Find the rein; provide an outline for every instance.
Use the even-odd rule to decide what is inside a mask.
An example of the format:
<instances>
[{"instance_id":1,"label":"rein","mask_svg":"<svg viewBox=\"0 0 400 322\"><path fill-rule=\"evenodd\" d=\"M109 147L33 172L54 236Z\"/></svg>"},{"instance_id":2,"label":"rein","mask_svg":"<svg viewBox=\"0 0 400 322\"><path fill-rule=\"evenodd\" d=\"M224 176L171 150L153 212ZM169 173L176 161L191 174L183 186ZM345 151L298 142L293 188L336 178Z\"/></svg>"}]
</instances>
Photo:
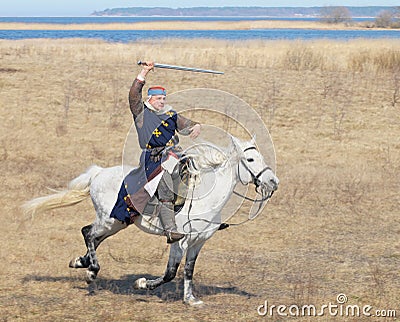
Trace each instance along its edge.
<instances>
[{"instance_id":1,"label":"rein","mask_svg":"<svg viewBox=\"0 0 400 322\"><path fill-rule=\"evenodd\" d=\"M271 191L267 196L260 199L253 199L239 193L235 191L233 191L233 195L234 194L243 198L246 200L257 203L266 201L271 198L274 192L275 191Z\"/></svg>"}]
</instances>

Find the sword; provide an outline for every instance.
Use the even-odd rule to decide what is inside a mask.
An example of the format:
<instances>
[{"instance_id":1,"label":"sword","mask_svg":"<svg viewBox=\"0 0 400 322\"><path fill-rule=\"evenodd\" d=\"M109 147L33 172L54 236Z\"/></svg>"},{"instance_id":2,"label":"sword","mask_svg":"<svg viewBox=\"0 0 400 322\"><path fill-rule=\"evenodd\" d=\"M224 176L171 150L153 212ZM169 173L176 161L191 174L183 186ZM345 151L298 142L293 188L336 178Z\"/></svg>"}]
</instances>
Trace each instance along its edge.
<instances>
[{"instance_id":1,"label":"sword","mask_svg":"<svg viewBox=\"0 0 400 322\"><path fill-rule=\"evenodd\" d=\"M162 64L154 63L154 67L160 68L171 69L187 71L198 72L206 73L219 74L224 74L224 72L211 70L201 69L188 67L172 65ZM140 65L146 65L146 63L139 60L137 64Z\"/></svg>"}]
</instances>

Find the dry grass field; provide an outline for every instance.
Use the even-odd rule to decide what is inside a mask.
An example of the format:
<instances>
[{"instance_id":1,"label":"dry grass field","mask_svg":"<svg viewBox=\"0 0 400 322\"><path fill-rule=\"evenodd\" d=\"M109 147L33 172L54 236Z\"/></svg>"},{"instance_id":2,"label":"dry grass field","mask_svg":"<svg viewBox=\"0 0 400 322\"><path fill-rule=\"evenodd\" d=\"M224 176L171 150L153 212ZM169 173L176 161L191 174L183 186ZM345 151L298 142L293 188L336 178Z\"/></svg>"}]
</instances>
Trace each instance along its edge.
<instances>
[{"instance_id":1,"label":"dry grass field","mask_svg":"<svg viewBox=\"0 0 400 322\"><path fill-rule=\"evenodd\" d=\"M314 305L318 307L334 303L339 292L346 294L350 305L371 305L374 309L395 309L400 316L400 221L399 217L400 199L400 43L396 40L315 41L311 42L262 41L236 42L174 39L122 44L73 39L69 40L46 40L0 41L0 198L2 209L0 231L0 321L238 321L285 320L289 317L259 317L256 308L267 300L270 305ZM280 187L261 215L254 221L219 232L205 245L198 259L194 277L196 294L205 302L204 308L191 308L182 304L182 269L174 281L154 291L136 291L132 283L139 276L160 276L164 271L169 251L164 238L146 235L135 227L131 227L105 241L98 251L101 268L96 284L89 289L84 282L85 271L68 269L69 260L85 252L80 228L95 219L90 199L74 207L56 210L30 218L23 216L19 206L26 200L49 193L48 188L64 188L69 181L94 163L105 167L119 164L125 138L131 124L127 98L129 88L138 70L137 59L152 59L158 62L225 71L224 76L161 70L155 70L150 80L165 85L171 94L179 90L201 87L225 90L247 101L263 118L270 130L277 154L277 174L281 181ZM305 318L310 321L333 320L331 315ZM385 319L360 317L356 320L381 321Z\"/></svg>"}]
</instances>

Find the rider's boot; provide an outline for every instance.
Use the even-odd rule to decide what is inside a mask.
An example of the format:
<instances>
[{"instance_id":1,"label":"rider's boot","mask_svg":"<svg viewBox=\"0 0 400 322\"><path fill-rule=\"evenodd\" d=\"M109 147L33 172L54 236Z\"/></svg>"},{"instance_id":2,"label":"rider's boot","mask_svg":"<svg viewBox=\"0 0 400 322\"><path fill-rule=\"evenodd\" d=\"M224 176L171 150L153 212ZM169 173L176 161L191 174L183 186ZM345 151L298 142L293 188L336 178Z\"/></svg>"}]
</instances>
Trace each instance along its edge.
<instances>
[{"instance_id":1,"label":"rider's boot","mask_svg":"<svg viewBox=\"0 0 400 322\"><path fill-rule=\"evenodd\" d=\"M175 215L172 202L162 202L161 205L159 216L167 238L167 243L170 244L178 241L184 237L185 235L178 232L177 229L175 221Z\"/></svg>"}]
</instances>

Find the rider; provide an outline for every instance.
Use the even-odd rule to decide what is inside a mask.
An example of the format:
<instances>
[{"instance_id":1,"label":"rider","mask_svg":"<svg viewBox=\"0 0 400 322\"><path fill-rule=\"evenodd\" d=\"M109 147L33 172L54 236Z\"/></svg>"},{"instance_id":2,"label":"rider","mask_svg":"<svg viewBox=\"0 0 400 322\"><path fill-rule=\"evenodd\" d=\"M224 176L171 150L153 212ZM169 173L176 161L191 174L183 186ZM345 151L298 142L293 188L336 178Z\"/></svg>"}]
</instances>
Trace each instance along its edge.
<instances>
[{"instance_id":1,"label":"rider","mask_svg":"<svg viewBox=\"0 0 400 322\"><path fill-rule=\"evenodd\" d=\"M150 61L142 63L142 69L135 80L134 80L129 93L129 99L130 109L133 115L142 153L140 158L141 164L144 164L147 180L151 179L155 180L161 168L165 169L163 173L160 177L157 188L158 198L161 203L159 214L160 219L167 238L167 243L172 243L177 241L185 236L177 231L175 220L174 205L173 207L174 193L170 187L173 187L171 174L173 169L167 165L171 158L177 158L173 148L176 142L175 135L176 131L183 135L189 135L193 139L197 137L201 131L201 125L182 116L166 104L166 89L160 86L154 86L149 88L147 93L148 97L146 101L142 102L142 90L145 83L145 79L148 74L154 67L154 63ZM165 149L169 147L167 154L165 158ZM177 161L171 164L176 165Z\"/></svg>"}]
</instances>

